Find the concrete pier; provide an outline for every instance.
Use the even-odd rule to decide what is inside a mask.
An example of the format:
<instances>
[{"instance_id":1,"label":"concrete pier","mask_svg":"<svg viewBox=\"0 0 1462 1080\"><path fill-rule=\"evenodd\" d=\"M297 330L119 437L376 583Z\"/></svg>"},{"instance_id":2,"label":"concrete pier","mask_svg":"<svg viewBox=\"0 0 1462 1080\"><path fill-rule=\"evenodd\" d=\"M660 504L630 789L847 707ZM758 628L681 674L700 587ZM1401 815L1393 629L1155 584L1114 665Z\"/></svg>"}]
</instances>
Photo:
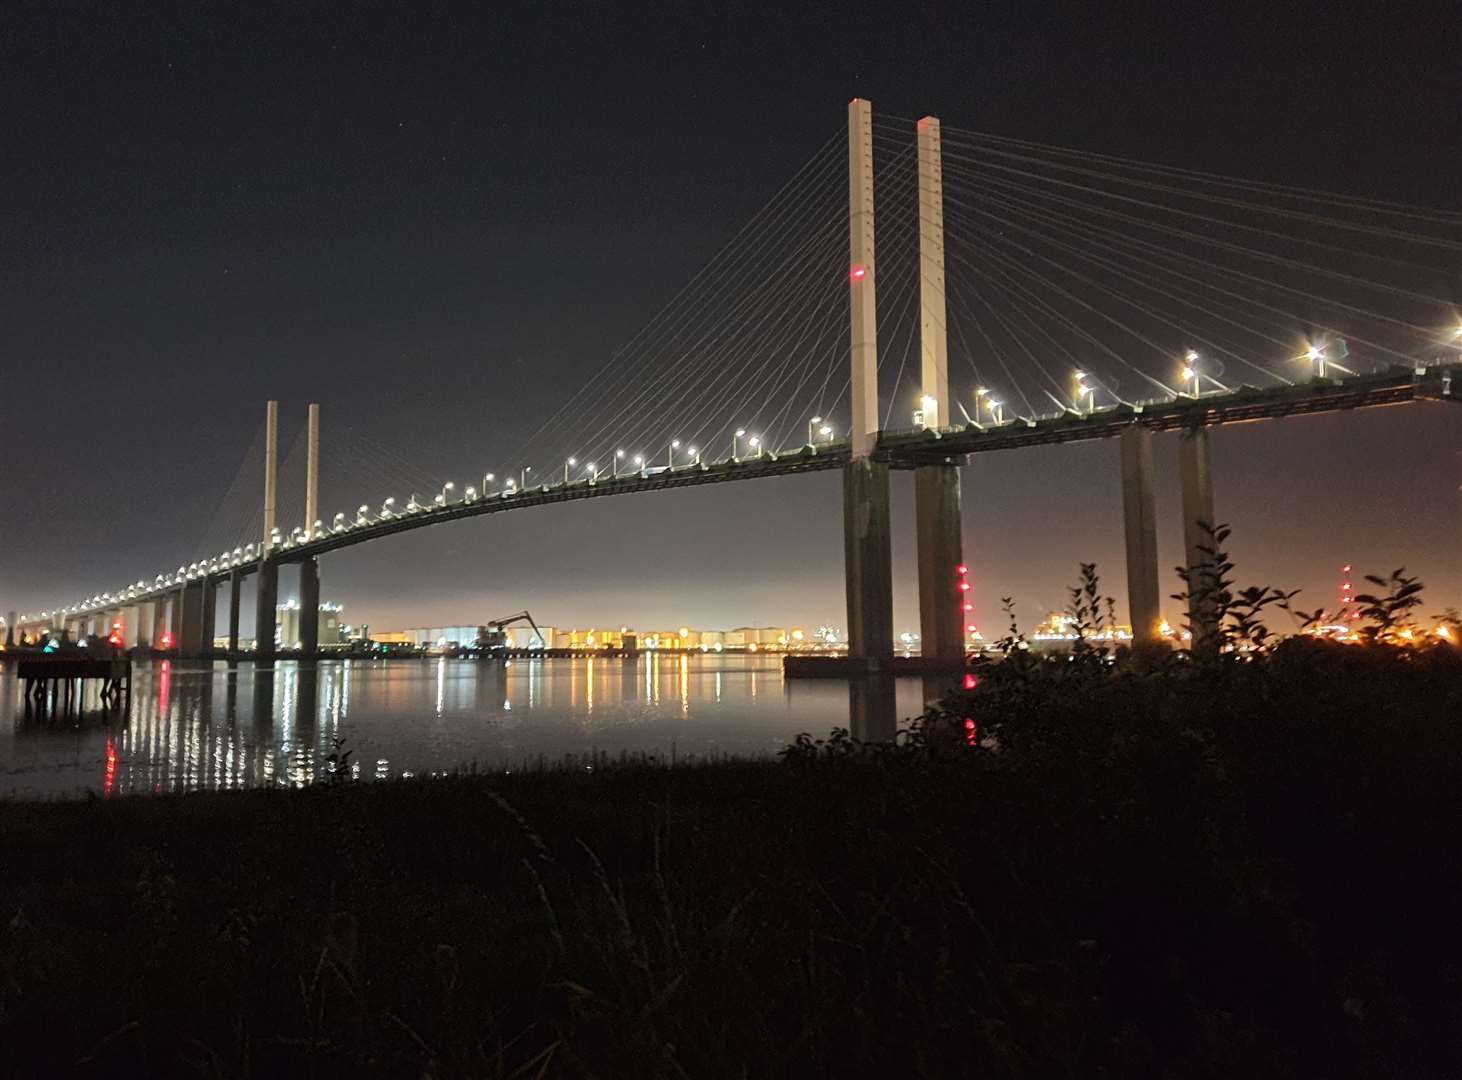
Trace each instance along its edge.
<instances>
[{"instance_id":1,"label":"concrete pier","mask_svg":"<svg viewBox=\"0 0 1462 1080\"><path fill-rule=\"evenodd\" d=\"M318 653L320 584L318 562L315 558L307 558L299 564L299 647L303 655L312 656Z\"/></svg>"},{"instance_id":2,"label":"concrete pier","mask_svg":"<svg viewBox=\"0 0 1462 1080\"><path fill-rule=\"evenodd\" d=\"M244 574L240 568L235 567L230 571L229 580L230 595L227 632L228 640L227 651L231 657L237 654L239 649L239 632L241 609L241 590Z\"/></svg>"},{"instance_id":3,"label":"concrete pier","mask_svg":"<svg viewBox=\"0 0 1462 1080\"><path fill-rule=\"evenodd\" d=\"M888 465L860 457L844 467L843 499L844 515L846 600L848 617L849 659L862 662L863 669L876 672L889 666L893 649L892 594Z\"/></svg>"},{"instance_id":4,"label":"concrete pier","mask_svg":"<svg viewBox=\"0 0 1462 1080\"><path fill-rule=\"evenodd\" d=\"M156 616L155 612L156 604L152 602L142 602L137 605L135 611L135 629L133 637L133 643L135 647L144 650L152 647Z\"/></svg>"},{"instance_id":5,"label":"concrete pier","mask_svg":"<svg viewBox=\"0 0 1462 1080\"><path fill-rule=\"evenodd\" d=\"M255 659L261 661L272 660L277 652L275 642L277 621L278 563L270 559L263 559L259 564L256 581Z\"/></svg>"},{"instance_id":6,"label":"concrete pier","mask_svg":"<svg viewBox=\"0 0 1462 1080\"><path fill-rule=\"evenodd\" d=\"M1159 581L1153 486L1153 468L1150 430L1132 426L1119 436L1125 533L1129 610L1134 646L1141 648L1161 643Z\"/></svg>"},{"instance_id":7,"label":"concrete pier","mask_svg":"<svg viewBox=\"0 0 1462 1080\"><path fill-rule=\"evenodd\" d=\"M205 657L212 656L213 646L216 630L217 612L216 613L218 584L213 578L205 578L199 582L201 601L201 605L198 654Z\"/></svg>"},{"instance_id":8,"label":"concrete pier","mask_svg":"<svg viewBox=\"0 0 1462 1080\"><path fill-rule=\"evenodd\" d=\"M153 602L153 616L152 645L153 649L167 649L173 642L171 631L170 609L172 601L170 597L162 597Z\"/></svg>"},{"instance_id":9,"label":"concrete pier","mask_svg":"<svg viewBox=\"0 0 1462 1080\"><path fill-rule=\"evenodd\" d=\"M1189 572L1189 591L1188 617L1194 646L1207 642L1217 644L1217 612L1211 596L1205 597L1200 593L1213 588L1212 557L1201 548L1210 547L1211 538L1207 530L1216 526L1210 456L1208 428L1196 427L1183 430L1179 441L1181 489L1185 550L1185 565Z\"/></svg>"},{"instance_id":10,"label":"concrete pier","mask_svg":"<svg viewBox=\"0 0 1462 1080\"><path fill-rule=\"evenodd\" d=\"M921 654L926 659L956 664L964 658L964 594L959 590L962 540L959 467L956 463L919 466L915 471L916 540L918 565Z\"/></svg>"},{"instance_id":11,"label":"concrete pier","mask_svg":"<svg viewBox=\"0 0 1462 1080\"><path fill-rule=\"evenodd\" d=\"M179 593L180 617L176 643L180 656L193 657L202 655L205 600L205 581L195 580L184 585Z\"/></svg>"}]
</instances>

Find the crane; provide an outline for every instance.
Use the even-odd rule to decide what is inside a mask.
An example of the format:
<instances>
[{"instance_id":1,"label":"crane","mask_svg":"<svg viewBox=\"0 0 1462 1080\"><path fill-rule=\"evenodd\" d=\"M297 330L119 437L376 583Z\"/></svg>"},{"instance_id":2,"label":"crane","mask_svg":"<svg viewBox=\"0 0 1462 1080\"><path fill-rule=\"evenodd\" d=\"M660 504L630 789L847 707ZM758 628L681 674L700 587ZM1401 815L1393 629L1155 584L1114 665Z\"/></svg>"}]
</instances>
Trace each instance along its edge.
<instances>
[{"instance_id":1,"label":"crane","mask_svg":"<svg viewBox=\"0 0 1462 1080\"><path fill-rule=\"evenodd\" d=\"M545 640L541 631L529 612L525 610L511 615L489 621L479 632L478 645L489 649L504 648L506 641L505 628L511 625L522 623L529 625L543 648L549 648L551 643Z\"/></svg>"}]
</instances>

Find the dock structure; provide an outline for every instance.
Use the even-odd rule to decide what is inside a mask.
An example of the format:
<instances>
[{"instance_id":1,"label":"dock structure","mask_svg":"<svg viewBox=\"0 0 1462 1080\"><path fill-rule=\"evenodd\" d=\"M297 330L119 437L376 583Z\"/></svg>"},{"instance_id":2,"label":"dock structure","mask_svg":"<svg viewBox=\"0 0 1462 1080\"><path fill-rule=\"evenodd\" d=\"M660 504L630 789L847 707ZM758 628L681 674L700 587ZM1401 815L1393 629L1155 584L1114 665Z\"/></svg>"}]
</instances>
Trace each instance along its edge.
<instances>
[{"instance_id":1,"label":"dock structure","mask_svg":"<svg viewBox=\"0 0 1462 1080\"><path fill-rule=\"evenodd\" d=\"M24 686L23 696L27 713L69 713L80 709L85 683L90 680L100 680L100 703L105 710L121 710L124 714L130 711L131 687L131 663L126 658L107 658L65 657L61 658L39 658L20 661L17 673Z\"/></svg>"}]
</instances>

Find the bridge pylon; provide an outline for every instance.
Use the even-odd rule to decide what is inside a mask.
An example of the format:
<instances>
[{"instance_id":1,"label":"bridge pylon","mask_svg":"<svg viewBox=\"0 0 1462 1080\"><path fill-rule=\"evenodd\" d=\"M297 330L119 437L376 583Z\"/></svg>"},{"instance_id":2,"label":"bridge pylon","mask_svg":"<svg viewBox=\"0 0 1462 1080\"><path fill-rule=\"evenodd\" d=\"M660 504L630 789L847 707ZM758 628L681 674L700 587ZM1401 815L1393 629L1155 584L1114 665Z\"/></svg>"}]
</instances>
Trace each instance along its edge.
<instances>
[{"instance_id":1,"label":"bridge pylon","mask_svg":"<svg viewBox=\"0 0 1462 1080\"><path fill-rule=\"evenodd\" d=\"M918 568L921 653L925 661L956 668L963 660L966 593L960 589L964 586L959 461L953 455L943 461L917 466L915 472L916 543ZM919 226L921 391L920 414L924 428L936 430L950 425L952 415L948 376L941 140L939 119L927 116L916 122L919 187Z\"/></svg>"},{"instance_id":2,"label":"bridge pylon","mask_svg":"<svg viewBox=\"0 0 1462 1080\"><path fill-rule=\"evenodd\" d=\"M850 661L861 662L871 674L891 666L893 638L888 464L873 460L879 434L872 106L866 99L854 99L848 106L849 180L851 422L850 437L851 459L844 469L843 500L845 544L845 577Z\"/></svg>"}]
</instances>

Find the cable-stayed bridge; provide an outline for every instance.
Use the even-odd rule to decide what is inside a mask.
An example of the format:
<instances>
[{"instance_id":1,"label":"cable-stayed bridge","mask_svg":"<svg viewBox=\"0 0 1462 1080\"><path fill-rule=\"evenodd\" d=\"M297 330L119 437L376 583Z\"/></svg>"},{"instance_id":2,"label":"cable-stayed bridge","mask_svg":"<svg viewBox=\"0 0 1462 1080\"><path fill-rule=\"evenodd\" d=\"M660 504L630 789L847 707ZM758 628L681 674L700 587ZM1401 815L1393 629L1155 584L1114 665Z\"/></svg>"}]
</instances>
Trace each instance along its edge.
<instances>
[{"instance_id":1,"label":"cable-stayed bridge","mask_svg":"<svg viewBox=\"0 0 1462 1080\"><path fill-rule=\"evenodd\" d=\"M1119 438L1131 621L1139 643L1157 639L1159 594L1152 473L1153 433L1179 432L1187 566L1201 566L1202 522L1214 520L1208 432L1225 424L1386 405L1458 400L1460 213L1213 174L881 115L860 99L849 104L847 132L832 136L689 283L552 413L463 486L428 472L400 449L344 434L321 441L317 406L281 477L274 403L195 561L44 611L6 618L6 640L49 632L108 634L119 621L128 642L201 655L211 651L221 585L227 585L229 650L237 653L243 586L252 577L257 627L273 624L280 566L299 568L301 652L317 650L320 558L336 550L447 521L568 501L832 469L842 470L850 653L874 668L893 653L888 471L915 471L922 646L927 657L957 663L967 648L958 466L972 453L1058 442ZM349 496L346 510L319 512L323 447L330 490ZM275 655L273 636L260 633L255 656Z\"/></svg>"}]
</instances>

